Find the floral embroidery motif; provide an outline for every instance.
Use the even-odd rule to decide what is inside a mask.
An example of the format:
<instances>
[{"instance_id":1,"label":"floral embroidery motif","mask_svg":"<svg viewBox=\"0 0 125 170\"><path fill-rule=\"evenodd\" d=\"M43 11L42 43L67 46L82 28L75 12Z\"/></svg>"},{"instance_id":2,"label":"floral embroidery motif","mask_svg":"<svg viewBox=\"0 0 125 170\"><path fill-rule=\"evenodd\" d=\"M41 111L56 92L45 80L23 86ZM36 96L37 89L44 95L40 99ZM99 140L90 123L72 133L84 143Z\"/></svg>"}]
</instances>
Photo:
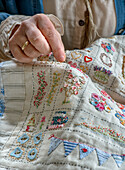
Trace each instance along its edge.
<instances>
[{"instance_id":1,"label":"floral embroidery motif","mask_svg":"<svg viewBox=\"0 0 125 170\"><path fill-rule=\"evenodd\" d=\"M51 125L47 128L50 129L55 129L64 127L65 125L68 121L68 117L66 115L66 111L59 111L55 112L55 116L52 118Z\"/></svg>"},{"instance_id":2,"label":"floral embroidery motif","mask_svg":"<svg viewBox=\"0 0 125 170\"><path fill-rule=\"evenodd\" d=\"M48 85L46 81L45 80L45 71L41 71L40 73L38 72L37 74L38 78L38 82L40 86L38 89L37 93L38 94L34 96L34 100L35 98L34 102L34 106L36 106L38 108L40 104L41 104L44 97L46 93L45 91L44 91L46 86Z\"/></svg>"},{"instance_id":3,"label":"floral embroidery motif","mask_svg":"<svg viewBox=\"0 0 125 170\"><path fill-rule=\"evenodd\" d=\"M101 46L105 51L106 52L111 54L112 56L114 51L115 53L115 50L111 45L110 43L106 43L102 42Z\"/></svg>"},{"instance_id":4,"label":"floral embroidery motif","mask_svg":"<svg viewBox=\"0 0 125 170\"><path fill-rule=\"evenodd\" d=\"M81 65L80 68L82 71L86 73L88 70L89 69L88 66Z\"/></svg>"},{"instance_id":5,"label":"floral embroidery motif","mask_svg":"<svg viewBox=\"0 0 125 170\"><path fill-rule=\"evenodd\" d=\"M109 113L110 113L112 109L110 105L108 104L106 100L103 96L99 96L95 93L92 93L91 98L89 101L98 111L102 112L104 110Z\"/></svg>"},{"instance_id":6,"label":"floral embroidery motif","mask_svg":"<svg viewBox=\"0 0 125 170\"><path fill-rule=\"evenodd\" d=\"M119 112L118 111L115 115L120 121L120 122L124 127L125 125L125 115Z\"/></svg>"},{"instance_id":7,"label":"floral embroidery motif","mask_svg":"<svg viewBox=\"0 0 125 170\"><path fill-rule=\"evenodd\" d=\"M120 122L124 127L125 125L125 105L121 104L116 102L116 103L119 108L120 110L121 108L122 114L121 112L117 112L115 115L120 121Z\"/></svg>"},{"instance_id":8,"label":"floral embroidery motif","mask_svg":"<svg viewBox=\"0 0 125 170\"><path fill-rule=\"evenodd\" d=\"M46 117L44 117L46 116L42 117L40 128L41 130L42 128L42 127L44 124Z\"/></svg>"},{"instance_id":9,"label":"floral embroidery motif","mask_svg":"<svg viewBox=\"0 0 125 170\"><path fill-rule=\"evenodd\" d=\"M83 126L90 129L95 132L99 132L99 133L104 135L107 136L108 136L115 140L119 142L125 143L125 137L121 134L112 129L108 128L101 127L100 125L98 126L92 126L88 124L84 121L84 122L79 124L75 124L75 126L79 126L82 127Z\"/></svg>"},{"instance_id":10,"label":"floral embroidery motif","mask_svg":"<svg viewBox=\"0 0 125 170\"><path fill-rule=\"evenodd\" d=\"M65 98L63 102L63 104L68 103L69 103L71 102L67 99L70 97L72 96L70 95L76 95L78 94L78 90L81 89L83 84L85 84L85 80L83 76L78 77L73 75L72 70L68 70L67 73L65 81L63 88L60 89L60 91L61 93L64 89L65 93ZM78 70L81 72L82 72L79 68Z\"/></svg>"},{"instance_id":11,"label":"floral embroidery motif","mask_svg":"<svg viewBox=\"0 0 125 170\"><path fill-rule=\"evenodd\" d=\"M29 119L26 130L28 132L32 132L34 130L35 124L35 115L34 115Z\"/></svg>"},{"instance_id":12,"label":"floral embroidery motif","mask_svg":"<svg viewBox=\"0 0 125 170\"><path fill-rule=\"evenodd\" d=\"M60 77L61 73L55 72L53 74L53 82L49 95L47 97L47 101L46 101L49 107L53 99L54 95L56 92L58 86L59 80L60 82Z\"/></svg>"},{"instance_id":13,"label":"floral embroidery motif","mask_svg":"<svg viewBox=\"0 0 125 170\"><path fill-rule=\"evenodd\" d=\"M75 67L76 68L77 67L77 63L72 63L72 61L70 61L67 63L71 66Z\"/></svg>"},{"instance_id":14,"label":"floral embroidery motif","mask_svg":"<svg viewBox=\"0 0 125 170\"><path fill-rule=\"evenodd\" d=\"M98 88L102 95L106 97L112 101L112 102L116 102L111 98L111 96L106 93L103 89L100 89Z\"/></svg>"},{"instance_id":15,"label":"floral embroidery motif","mask_svg":"<svg viewBox=\"0 0 125 170\"><path fill-rule=\"evenodd\" d=\"M103 67L104 68L96 66L94 68L94 79L99 82L105 84L107 84L109 80L109 78L112 73L111 71L106 69Z\"/></svg>"},{"instance_id":16,"label":"floral embroidery motif","mask_svg":"<svg viewBox=\"0 0 125 170\"><path fill-rule=\"evenodd\" d=\"M103 63L104 64L108 66L108 67L112 67L112 62L111 58L104 53L101 53L100 58Z\"/></svg>"}]
</instances>

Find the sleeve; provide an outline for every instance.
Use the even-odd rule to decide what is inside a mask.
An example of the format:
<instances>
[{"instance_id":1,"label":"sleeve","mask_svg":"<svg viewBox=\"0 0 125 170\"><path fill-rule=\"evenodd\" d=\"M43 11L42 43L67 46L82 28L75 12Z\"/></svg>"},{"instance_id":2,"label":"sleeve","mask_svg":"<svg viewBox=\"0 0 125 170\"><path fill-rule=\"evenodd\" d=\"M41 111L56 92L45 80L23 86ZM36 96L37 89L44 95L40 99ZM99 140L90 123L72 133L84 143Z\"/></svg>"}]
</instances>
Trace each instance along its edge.
<instances>
[{"instance_id":1,"label":"sleeve","mask_svg":"<svg viewBox=\"0 0 125 170\"><path fill-rule=\"evenodd\" d=\"M6 19L11 15L9 14L4 12L0 12L0 23Z\"/></svg>"},{"instance_id":2,"label":"sleeve","mask_svg":"<svg viewBox=\"0 0 125 170\"><path fill-rule=\"evenodd\" d=\"M25 20L30 18L31 16L15 15L11 15L13 16L9 16L8 18L1 22L0 27L0 61L3 61L7 59L5 58L9 59L9 58L14 60L14 59L9 49L9 38L11 34L13 29L17 24L21 24L21 22ZM65 34L64 33L63 25L62 24L60 20L55 16L51 14L49 15L47 15L57 30L60 34L61 35Z\"/></svg>"}]
</instances>

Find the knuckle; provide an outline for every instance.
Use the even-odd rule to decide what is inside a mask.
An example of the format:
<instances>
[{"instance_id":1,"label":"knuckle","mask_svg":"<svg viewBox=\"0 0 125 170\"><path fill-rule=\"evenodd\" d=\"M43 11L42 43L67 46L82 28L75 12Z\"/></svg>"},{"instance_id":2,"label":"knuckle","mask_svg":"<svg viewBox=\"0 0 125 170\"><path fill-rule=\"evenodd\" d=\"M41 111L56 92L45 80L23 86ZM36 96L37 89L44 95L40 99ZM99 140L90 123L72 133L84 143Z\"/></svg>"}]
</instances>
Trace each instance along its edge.
<instances>
[{"instance_id":1,"label":"knuckle","mask_svg":"<svg viewBox=\"0 0 125 170\"><path fill-rule=\"evenodd\" d=\"M25 28L29 28L29 21L27 20L23 21L22 21L20 25L20 29ZM31 26L31 23L30 24Z\"/></svg>"},{"instance_id":2,"label":"knuckle","mask_svg":"<svg viewBox=\"0 0 125 170\"><path fill-rule=\"evenodd\" d=\"M34 16L36 20L43 20L47 19L47 16L44 14L37 14Z\"/></svg>"},{"instance_id":3,"label":"knuckle","mask_svg":"<svg viewBox=\"0 0 125 170\"><path fill-rule=\"evenodd\" d=\"M50 39L53 39L55 36L54 30L53 32L51 29L48 29L47 33L47 37Z\"/></svg>"}]
</instances>

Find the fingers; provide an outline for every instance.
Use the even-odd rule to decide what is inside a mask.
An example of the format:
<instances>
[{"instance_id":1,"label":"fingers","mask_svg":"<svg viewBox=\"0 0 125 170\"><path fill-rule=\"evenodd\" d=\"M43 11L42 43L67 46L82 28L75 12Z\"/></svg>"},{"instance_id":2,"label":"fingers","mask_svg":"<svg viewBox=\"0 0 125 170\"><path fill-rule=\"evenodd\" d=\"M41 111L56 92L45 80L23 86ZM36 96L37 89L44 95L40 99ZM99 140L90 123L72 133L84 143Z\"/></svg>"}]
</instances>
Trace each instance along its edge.
<instances>
[{"instance_id":1,"label":"fingers","mask_svg":"<svg viewBox=\"0 0 125 170\"><path fill-rule=\"evenodd\" d=\"M38 57L42 54L36 49L35 48L32 44L29 43L24 49L23 51L25 55L33 59L34 58ZM21 49L22 47L24 44L24 43L29 39L24 36L20 37L20 36L16 38L20 40L18 42L17 40L17 44Z\"/></svg>"},{"instance_id":2,"label":"fingers","mask_svg":"<svg viewBox=\"0 0 125 170\"><path fill-rule=\"evenodd\" d=\"M26 34L30 42L34 47L36 49L40 52L39 53L46 55L48 55L51 51L50 47L46 39L45 38L37 28L33 28L35 29L31 29L26 32Z\"/></svg>"},{"instance_id":3,"label":"fingers","mask_svg":"<svg viewBox=\"0 0 125 170\"><path fill-rule=\"evenodd\" d=\"M14 57L20 61L21 62L25 62L32 61L32 59L40 56L40 55L44 56L49 54L52 51L57 61L63 62L65 60L65 56L64 47L61 38L60 34L58 33L51 22L48 17L43 14L38 14L34 16L27 20L23 21L14 34L10 37L9 44L10 49ZM29 43L22 51L22 47L27 40Z\"/></svg>"},{"instance_id":4,"label":"fingers","mask_svg":"<svg viewBox=\"0 0 125 170\"><path fill-rule=\"evenodd\" d=\"M20 47L18 46L14 46L16 47L12 48L11 52L13 56L17 56L15 57L19 62L26 63L32 62L32 58L30 58L24 54Z\"/></svg>"},{"instance_id":5,"label":"fingers","mask_svg":"<svg viewBox=\"0 0 125 170\"><path fill-rule=\"evenodd\" d=\"M36 15L36 17L38 16L38 18L36 18L36 19L37 25L40 30L46 39L50 46L53 52L54 56L57 60L61 62L65 61L65 55L64 48L61 38L60 34L58 33L51 22L48 17L44 15L40 15Z\"/></svg>"}]
</instances>

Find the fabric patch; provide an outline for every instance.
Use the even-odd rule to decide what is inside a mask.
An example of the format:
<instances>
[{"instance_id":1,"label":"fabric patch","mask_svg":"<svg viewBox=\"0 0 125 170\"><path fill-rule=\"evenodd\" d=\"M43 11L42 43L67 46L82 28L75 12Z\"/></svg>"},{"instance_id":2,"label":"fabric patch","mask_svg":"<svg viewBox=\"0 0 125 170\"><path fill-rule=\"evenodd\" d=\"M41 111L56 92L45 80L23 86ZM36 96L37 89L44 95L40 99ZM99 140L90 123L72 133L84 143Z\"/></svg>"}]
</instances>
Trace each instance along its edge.
<instances>
[{"instance_id":1,"label":"fabric patch","mask_svg":"<svg viewBox=\"0 0 125 170\"><path fill-rule=\"evenodd\" d=\"M103 84L107 84L109 80L109 78L112 73L110 70L108 70L103 67L94 66L94 75L93 76L95 80Z\"/></svg>"},{"instance_id":2,"label":"fabric patch","mask_svg":"<svg viewBox=\"0 0 125 170\"><path fill-rule=\"evenodd\" d=\"M51 139L51 142L49 148L48 154L49 156L52 152L53 151L63 142L64 146L65 156L66 157L75 149L77 145L79 146L80 156L80 160L84 161L82 159L86 157L90 154L95 150L96 150L97 155L99 162L99 166L103 165L109 158L110 157L112 156L114 158L116 163L119 168L123 162L124 160L125 162L125 155L120 155L108 153L101 150L97 148L88 146L88 145L75 142L73 142L65 140L58 138L53 135L51 135L49 139Z\"/></svg>"},{"instance_id":3,"label":"fabric patch","mask_svg":"<svg viewBox=\"0 0 125 170\"><path fill-rule=\"evenodd\" d=\"M98 149L96 149L97 154L99 162L99 165L103 165L105 161L106 162L107 161L110 156L111 158L111 154L109 154Z\"/></svg>"},{"instance_id":4,"label":"fabric patch","mask_svg":"<svg viewBox=\"0 0 125 170\"><path fill-rule=\"evenodd\" d=\"M41 124L39 128L41 130L45 122L46 117L44 116L43 115L41 122Z\"/></svg>"},{"instance_id":5,"label":"fabric patch","mask_svg":"<svg viewBox=\"0 0 125 170\"><path fill-rule=\"evenodd\" d=\"M101 53L100 58L103 64L109 67L112 67L112 62L111 58L104 53Z\"/></svg>"},{"instance_id":6,"label":"fabric patch","mask_svg":"<svg viewBox=\"0 0 125 170\"><path fill-rule=\"evenodd\" d=\"M65 125L68 121L68 117L66 115L66 111L57 111L56 110L55 115L52 119L51 124L48 128L49 129L55 129L64 127Z\"/></svg>"},{"instance_id":7,"label":"fabric patch","mask_svg":"<svg viewBox=\"0 0 125 170\"><path fill-rule=\"evenodd\" d=\"M65 80L64 86L60 89L60 93L63 93L61 92L65 91L65 98L63 102L62 103L62 104L69 103L70 103L70 100L68 100L70 96L71 97L73 95L78 95L79 88L80 90L85 83L85 80L83 76L78 77L73 75L73 74L72 70L68 70L67 73Z\"/></svg>"},{"instance_id":8,"label":"fabric patch","mask_svg":"<svg viewBox=\"0 0 125 170\"><path fill-rule=\"evenodd\" d=\"M75 149L78 144L79 143L75 143L67 141L62 141L64 142L65 156L67 156Z\"/></svg>"},{"instance_id":9,"label":"fabric patch","mask_svg":"<svg viewBox=\"0 0 125 170\"><path fill-rule=\"evenodd\" d=\"M89 155L89 154L95 150L95 148L92 148L84 144L79 144L80 155L80 159L82 159Z\"/></svg>"},{"instance_id":10,"label":"fabric patch","mask_svg":"<svg viewBox=\"0 0 125 170\"><path fill-rule=\"evenodd\" d=\"M36 134L33 139L35 145L37 145L41 142L42 138L42 133L41 132L37 134Z\"/></svg>"},{"instance_id":11,"label":"fabric patch","mask_svg":"<svg viewBox=\"0 0 125 170\"><path fill-rule=\"evenodd\" d=\"M76 60L82 57L82 54L78 52L74 51L71 53L72 58Z\"/></svg>"},{"instance_id":12,"label":"fabric patch","mask_svg":"<svg viewBox=\"0 0 125 170\"><path fill-rule=\"evenodd\" d=\"M57 138L52 137L51 140L50 147L49 148L48 155L50 155L62 142L63 141Z\"/></svg>"},{"instance_id":13,"label":"fabric patch","mask_svg":"<svg viewBox=\"0 0 125 170\"><path fill-rule=\"evenodd\" d=\"M19 159L19 157L20 159L23 153L23 150L19 147L18 147L14 149L10 154L11 157Z\"/></svg>"},{"instance_id":14,"label":"fabric patch","mask_svg":"<svg viewBox=\"0 0 125 170\"><path fill-rule=\"evenodd\" d=\"M79 124L74 124L76 125L74 126L85 127L92 130L92 131L100 133L102 135L104 135L109 137L117 141L125 144L125 136L124 136L120 133L119 133L113 129L105 127L107 128L104 128L104 127L100 125L96 126L93 124L93 127L92 125L87 123L88 122L83 121L85 122L83 122Z\"/></svg>"},{"instance_id":15,"label":"fabric patch","mask_svg":"<svg viewBox=\"0 0 125 170\"><path fill-rule=\"evenodd\" d=\"M80 68L82 71L86 73L88 71L89 67L87 66L81 65Z\"/></svg>"},{"instance_id":16,"label":"fabric patch","mask_svg":"<svg viewBox=\"0 0 125 170\"><path fill-rule=\"evenodd\" d=\"M50 91L47 97L46 96L47 100L46 101L48 106L50 106L51 102L52 103L54 95L56 92L60 79L61 73L60 73L56 71L56 72L53 73L53 83L51 87Z\"/></svg>"},{"instance_id":17,"label":"fabric patch","mask_svg":"<svg viewBox=\"0 0 125 170\"><path fill-rule=\"evenodd\" d=\"M93 60L92 57L86 56L84 56L84 62L88 63L92 61Z\"/></svg>"},{"instance_id":18,"label":"fabric patch","mask_svg":"<svg viewBox=\"0 0 125 170\"><path fill-rule=\"evenodd\" d=\"M46 86L48 86L47 82L45 80L45 73L46 75L45 71L42 71L37 73L39 86L37 93L34 97L34 103L33 101L34 105L34 107L35 105L37 109L38 108L40 104L41 104L44 97L46 93L44 90L45 90Z\"/></svg>"},{"instance_id":19,"label":"fabric patch","mask_svg":"<svg viewBox=\"0 0 125 170\"><path fill-rule=\"evenodd\" d=\"M26 132L27 131L28 132L32 132L34 130L35 126L35 113L29 120L27 124Z\"/></svg>"},{"instance_id":20,"label":"fabric patch","mask_svg":"<svg viewBox=\"0 0 125 170\"><path fill-rule=\"evenodd\" d=\"M125 155L120 155L112 154L112 156L114 159L118 167L121 167L122 164L125 160Z\"/></svg>"},{"instance_id":21,"label":"fabric patch","mask_svg":"<svg viewBox=\"0 0 125 170\"><path fill-rule=\"evenodd\" d=\"M111 54L112 56L113 54L115 51L115 50L111 45L110 43L102 42L101 46L105 51L106 52Z\"/></svg>"},{"instance_id":22,"label":"fabric patch","mask_svg":"<svg viewBox=\"0 0 125 170\"><path fill-rule=\"evenodd\" d=\"M91 97L89 101L96 109L97 110L101 112L104 110L109 113L110 113L112 109L110 105L109 105L104 97L100 96L97 95L99 94L93 93L92 92Z\"/></svg>"},{"instance_id":23,"label":"fabric patch","mask_svg":"<svg viewBox=\"0 0 125 170\"><path fill-rule=\"evenodd\" d=\"M29 140L29 136L25 133L17 139L17 142L21 143L19 144L24 144Z\"/></svg>"},{"instance_id":24,"label":"fabric patch","mask_svg":"<svg viewBox=\"0 0 125 170\"><path fill-rule=\"evenodd\" d=\"M28 152L27 156L27 160L31 161L35 160L38 153L38 149L34 148L33 148Z\"/></svg>"},{"instance_id":25,"label":"fabric patch","mask_svg":"<svg viewBox=\"0 0 125 170\"><path fill-rule=\"evenodd\" d=\"M118 111L115 115L119 120L122 125L125 126L125 114L123 114L119 112Z\"/></svg>"}]
</instances>

